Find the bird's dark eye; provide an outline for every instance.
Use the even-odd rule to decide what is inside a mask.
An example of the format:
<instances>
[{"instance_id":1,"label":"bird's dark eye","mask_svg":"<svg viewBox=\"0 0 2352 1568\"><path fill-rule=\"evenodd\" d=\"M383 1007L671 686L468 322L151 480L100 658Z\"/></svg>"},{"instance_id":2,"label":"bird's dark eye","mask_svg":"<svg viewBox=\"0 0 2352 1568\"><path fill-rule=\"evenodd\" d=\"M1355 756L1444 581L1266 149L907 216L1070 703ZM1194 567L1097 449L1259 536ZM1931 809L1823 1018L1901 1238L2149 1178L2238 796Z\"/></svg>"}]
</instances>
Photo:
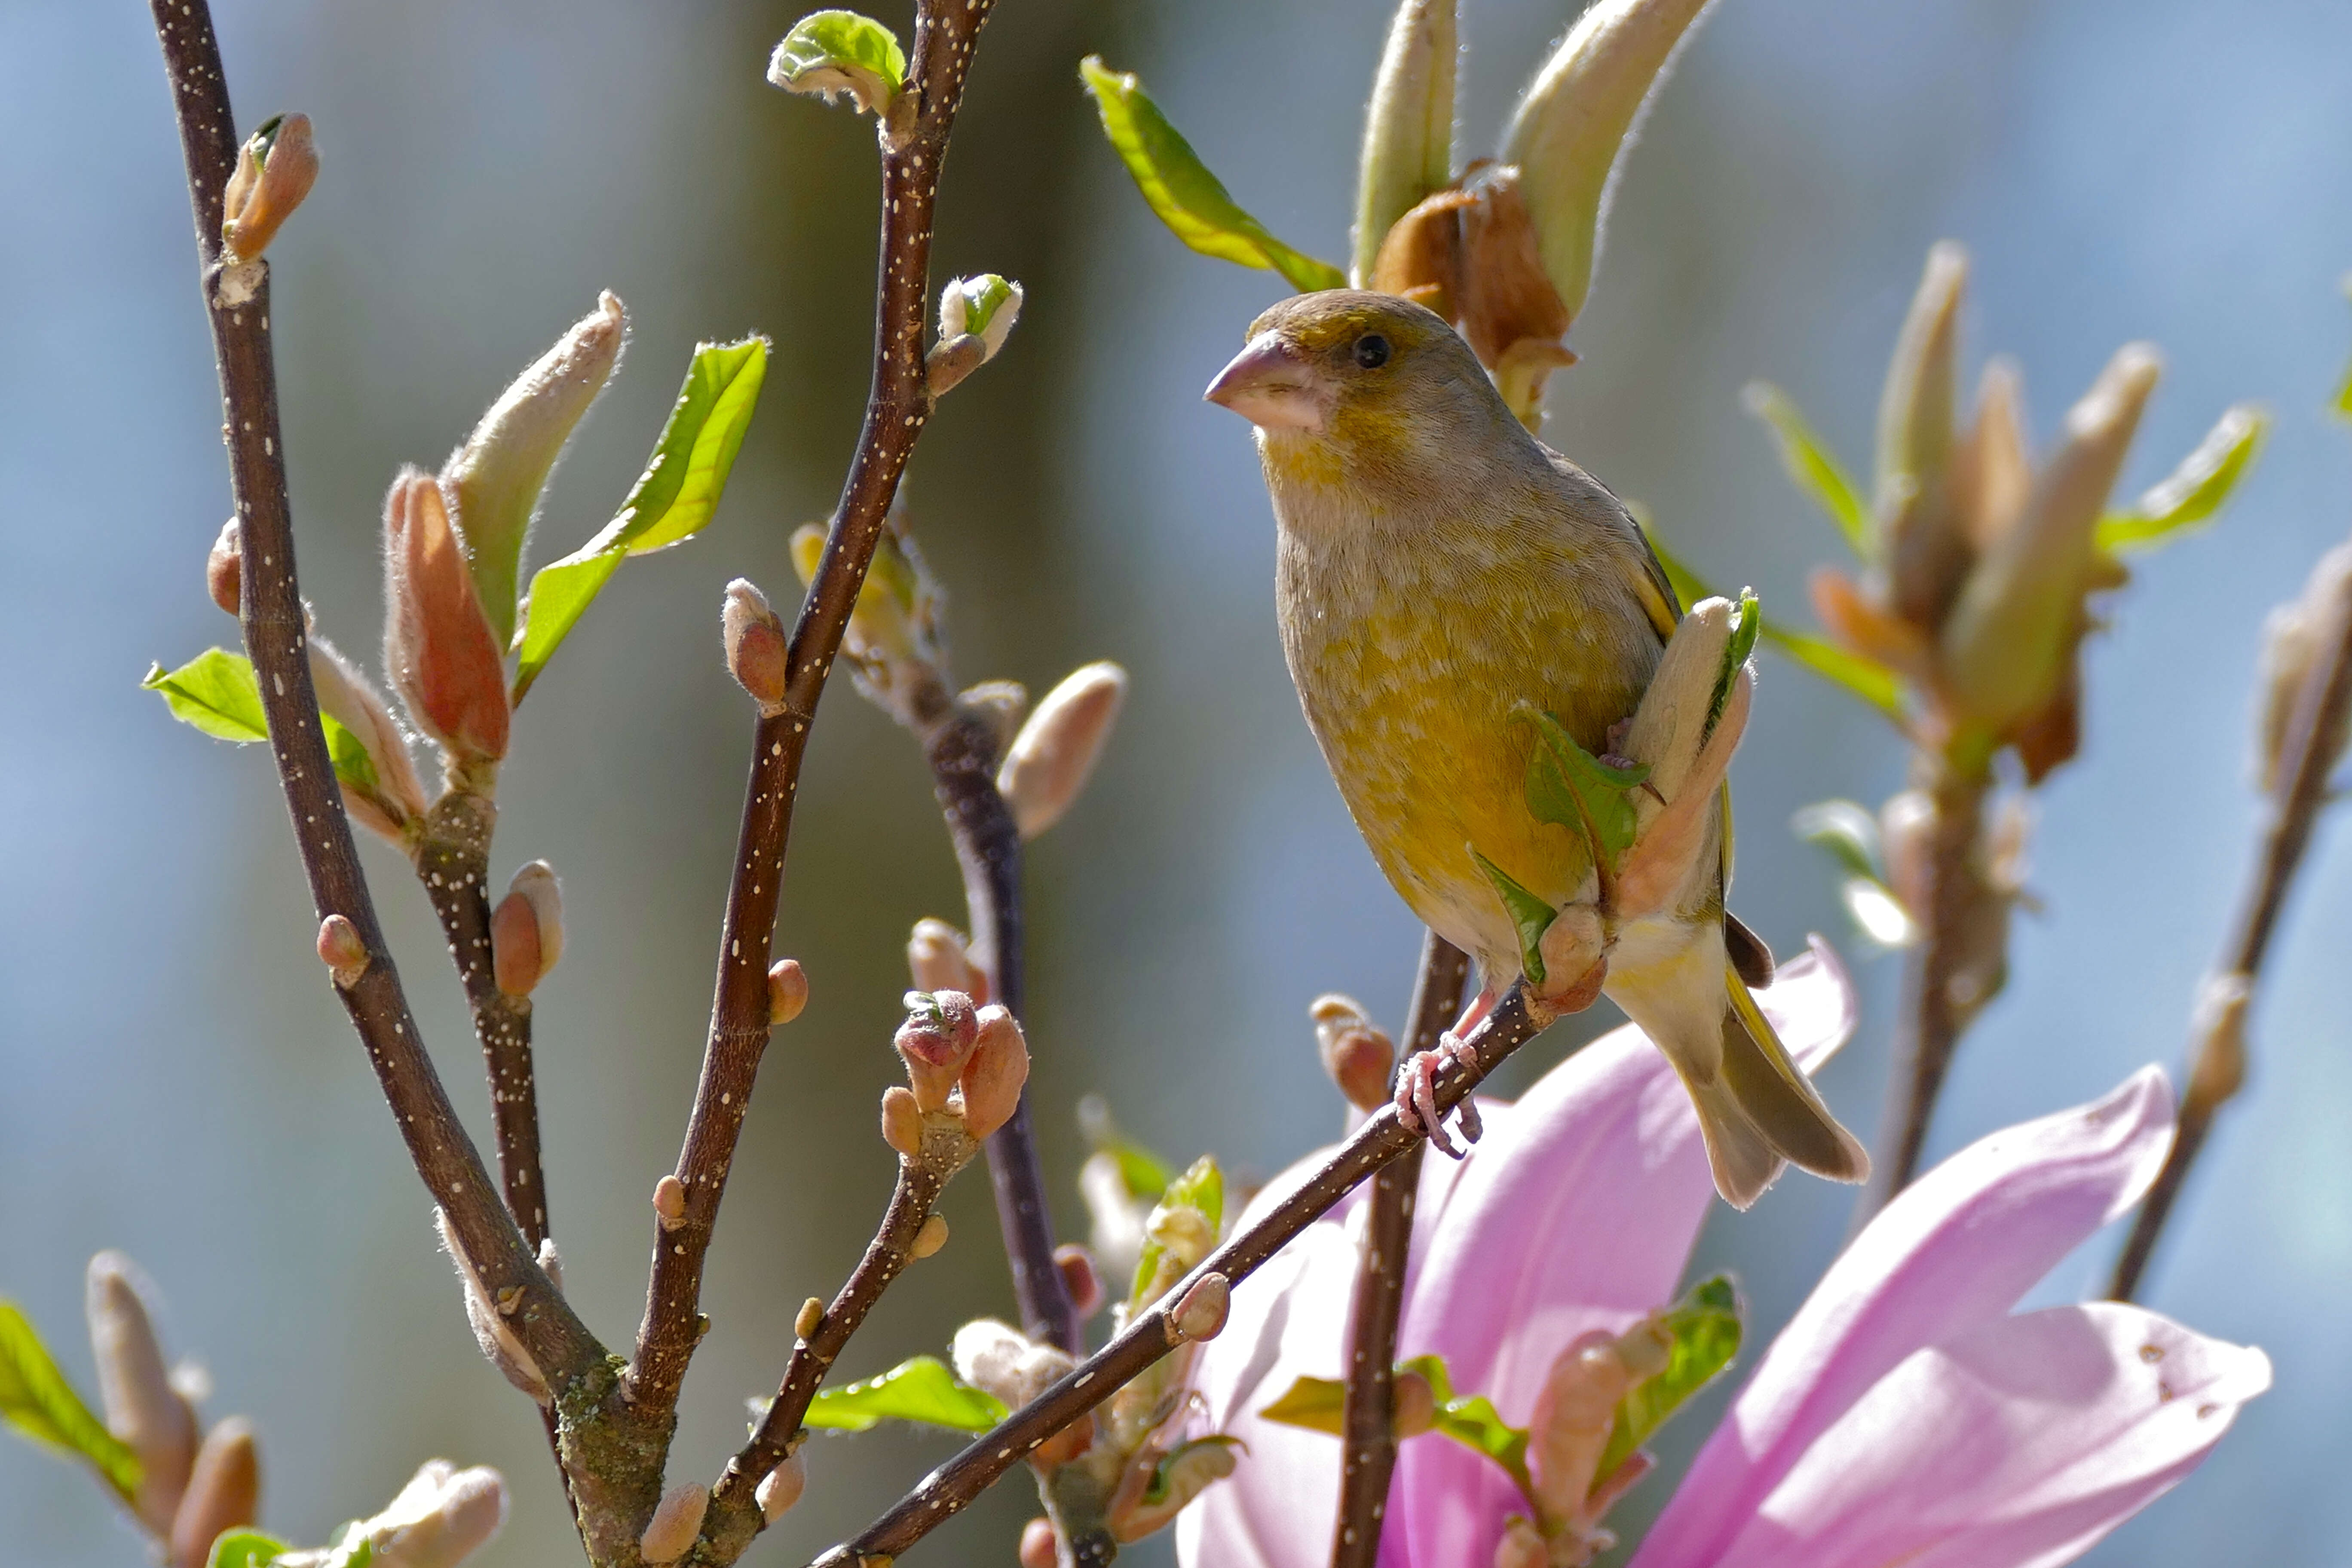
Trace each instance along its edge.
<instances>
[{"instance_id":1,"label":"bird's dark eye","mask_svg":"<svg viewBox=\"0 0 2352 1568\"><path fill-rule=\"evenodd\" d=\"M1386 337L1374 333L1360 337L1353 345L1352 352L1354 361L1360 367L1369 370L1381 368L1391 358L1391 346Z\"/></svg>"}]
</instances>

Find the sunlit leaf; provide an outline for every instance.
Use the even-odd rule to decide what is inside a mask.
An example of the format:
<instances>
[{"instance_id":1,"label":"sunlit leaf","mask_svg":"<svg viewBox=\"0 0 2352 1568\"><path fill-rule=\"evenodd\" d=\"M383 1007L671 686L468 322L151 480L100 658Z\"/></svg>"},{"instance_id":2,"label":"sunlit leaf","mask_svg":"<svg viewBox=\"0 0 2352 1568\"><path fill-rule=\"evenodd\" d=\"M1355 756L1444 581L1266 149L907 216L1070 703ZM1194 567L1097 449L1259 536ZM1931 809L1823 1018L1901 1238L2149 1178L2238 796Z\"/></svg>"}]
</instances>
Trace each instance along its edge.
<instances>
[{"instance_id":1,"label":"sunlit leaf","mask_svg":"<svg viewBox=\"0 0 2352 1568\"><path fill-rule=\"evenodd\" d=\"M1525 1458L1529 1436L1525 1430L1507 1426L1486 1396L1456 1397L1443 1357L1424 1355L1396 1363L1396 1374L1420 1374L1431 1387L1435 1413L1432 1429L1494 1460L1509 1474L1524 1493L1533 1492ZM1277 1399L1259 1410L1260 1418L1335 1436L1344 1435L1345 1384L1339 1380L1300 1376Z\"/></svg>"},{"instance_id":2,"label":"sunlit leaf","mask_svg":"<svg viewBox=\"0 0 2352 1568\"><path fill-rule=\"evenodd\" d=\"M1337 1436L1343 1434L1345 1384L1339 1380L1301 1376L1284 1394L1258 1412L1262 1419Z\"/></svg>"},{"instance_id":3,"label":"sunlit leaf","mask_svg":"<svg viewBox=\"0 0 2352 1568\"><path fill-rule=\"evenodd\" d=\"M1440 1403L1436 1407L1433 1430L1479 1453L1501 1466L1526 1494L1533 1490L1526 1462L1528 1432L1507 1425L1486 1396L1479 1395Z\"/></svg>"},{"instance_id":4,"label":"sunlit leaf","mask_svg":"<svg viewBox=\"0 0 2352 1568\"><path fill-rule=\"evenodd\" d=\"M1881 838L1876 818L1856 802L1833 798L1805 806L1792 816L1790 826L1800 838L1824 850L1849 874L1884 881L1885 874L1882 858Z\"/></svg>"},{"instance_id":5,"label":"sunlit leaf","mask_svg":"<svg viewBox=\"0 0 2352 1568\"><path fill-rule=\"evenodd\" d=\"M85 1459L126 1502L131 1500L141 1481L142 1467L131 1449L107 1429L79 1397L30 1322L14 1303L0 1300L0 1418L30 1438Z\"/></svg>"},{"instance_id":6,"label":"sunlit leaf","mask_svg":"<svg viewBox=\"0 0 2352 1568\"><path fill-rule=\"evenodd\" d=\"M1113 1119L1107 1101L1098 1096L1087 1096L1079 1102L1078 1114L1082 1132L1094 1151L1110 1155L1117 1162L1123 1185L1130 1198L1160 1201L1173 1178L1171 1168L1164 1159L1127 1134Z\"/></svg>"},{"instance_id":7,"label":"sunlit leaf","mask_svg":"<svg viewBox=\"0 0 2352 1568\"><path fill-rule=\"evenodd\" d=\"M1523 972L1528 982L1538 986L1545 983L1546 970L1540 952L1541 938L1558 914L1554 907L1505 873L1474 847L1470 851L1475 864L1496 891L1514 926L1520 944Z\"/></svg>"},{"instance_id":8,"label":"sunlit leaf","mask_svg":"<svg viewBox=\"0 0 2352 1568\"><path fill-rule=\"evenodd\" d=\"M1210 1237L1217 1235L1223 1223L1223 1187L1221 1169L1213 1156L1203 1155L1181 1174L1167 1184L1151 1217L1146 1221L1145 1234L1129 1298L1130 1312L1145 1305L1155 1287L1165 1289L1171 1281L1159 1279L1166 1247L1154 1237L1155 1223L1164 1211L1190 1208L1204 1216Z\"/></svg>"},{"instance_id":9,"label":"sunlit leaf","mask_svg":"<svg viewBox=\"0 0 2352 1568\"><path fill-rule=\"evenodd\" d=\"M1105 132L1152 210L1179 238L1196 251L1247 267L1275 269L1303 292L1345 287L1346 278L1336 267L1297 252L1273 237L1257 219L1239 206L1151 100L1134 74L1109 71L1098 57L1087 57L1080 65L1081 79L1096 102Z\"/></svg>"},{"instance_id":10,"label":"sunlit leaf","mask_svg":"<svg viewBox=\"0 0 2352 1568\"><path fill-rule=\"evenodd\" d=\"M906 58L897 37L883 24L853 11L836 9L815 12L795 24L772 56L768 77L774 85L797 93L824 95L829 101L836 92L849 91L861 107L883 116L905 82Z\"/></svg>"},{"instance_id":11,"label":"sunlit leaf","mask_svg":"<svg viewBox=\"0 0 2352 1568\"><path fill-rule=\"evenodd\" d=\"M1729 1365L1742 1342L1741 1307L1729 1277L1718 1276L1699 1283L1665 1314L1664 1324L1674 1342L1667 1370L1634 1387L1620 1404L1611 1438L1595 1475L1605 1479L1690 1397Z\"/></svg>"},{"instance_id":12,"label":"sunlit leaf","mask_svg":"<svg viewBox=\"0 0 2352 1568\"><path fill-rule=\"evenodd\" d=\"M1749 384L1742 395L1746 407L1765 423L1772 434L1783 467L1791 481L1826 512L1858 556L1865 551L1868 529L1867 512L1857 488L1822 440L1819 437L1792 400L1778 387L1759 380Z\"/></svg>"},{"instance_id":13,"label":"sunlit leaf","mask_svg":"<svg viewBox=\"0 0 2352 1568\"><path fill-rule=\"evenodd\" d=\"M1166 1501L1170 1496L1173 1479L1181 1462L1187 1456L1205 1448L1244 1448L1239 1439L1223 1435L1211 1435L1179 1443L1159 1460L1143 1489L1142 1501L1149 1506L1157 1506Z\"/></svg>"},{"instance_id":14,"label":"sunlit leaf","mask_svg":"<svg viewBox=\"0 0 2352 1568\"><path fill-rule=\"evenodd\" d=\"M207 1568L268 1568L281 1555L291 1550L289 1543L255 1530L238 1529L223 1533L215 1539L207 1561Z\"/></svg>"},{"instance_id":15,"label":"sunlit leaf","mask_svg":"<svg viewBox=\"0 0 2352 1568\"><path fill-rule=\"evenodd\" d=\"M142 688L160 693L173 716L206 735L240 743L259 743L268 742L267 723L255 671L247 657L214 647L174 671L165 671L160 664L153 665L142 682ZM320 719L334 772L341 782L363 794L376 794L380 784L373 761L358 736L332 717L321 712Z\"/></svg>"},{"instance_id":16,"label":"sunlit leaf","mask_svg":"<svg viewBox=\"0 0 2352 1568\"><path fill-rule=\"evenodd\" d=\"M971 1433L988 1431L1010 1414L1003 1402L985 1391L960 1381L947 1365L933 1356L916 1356L875 1377L821 1390L812 1403L803 1423L810 1427L863 1432L883 1420L908 1421Z\"/></svg>"},{"instance_id":17,"label":"sunlit leaf","mask_svg":"<svg viewBox=\"0 0 2352 1568\"><path fill-rule=\"evenodd\" d=\"M1631 794L1649 777L1647 766L1620 768L1606 764L1585 751L1553 716L1523 702L1514 710L1514 717L1535 726L1538 743L1530 749L1524 789L1526 805L1537 820L1567 827L1586 837L1598 863L1612 867L1634 841L1640 826Z\"/></svg>"},{"instance_id":18,"label":"sunlit leaf","mask_svg":"<svg viewBox=\"0 0 2352 1568\"><path fill-rule=\"evenodd\" d=\"M579 550L535 573L527 608L513 698L518 704L625 556L640 555L681 542L708 524L721 496L763 384L769 344L757 336L731 343L698 345L679 395L646 466L613 521Z\"/></svg>"},{"instance_id":19,"label":"sunlit leaf","mask_svg":"<svg viewBox=\"0 0 2352 1568\"><path fill-rule=\"evenodd\" d=\"M2112 553L2131 553L2151 549L2210 519L2224 504L2254 459L2267 434L2269 416L2255 405L2241 404L2229 408L2194 450L2166 479L2142 494L2132 509L2101 518L2096 529L2097 546Z\"/></svg>"}]
</instances>

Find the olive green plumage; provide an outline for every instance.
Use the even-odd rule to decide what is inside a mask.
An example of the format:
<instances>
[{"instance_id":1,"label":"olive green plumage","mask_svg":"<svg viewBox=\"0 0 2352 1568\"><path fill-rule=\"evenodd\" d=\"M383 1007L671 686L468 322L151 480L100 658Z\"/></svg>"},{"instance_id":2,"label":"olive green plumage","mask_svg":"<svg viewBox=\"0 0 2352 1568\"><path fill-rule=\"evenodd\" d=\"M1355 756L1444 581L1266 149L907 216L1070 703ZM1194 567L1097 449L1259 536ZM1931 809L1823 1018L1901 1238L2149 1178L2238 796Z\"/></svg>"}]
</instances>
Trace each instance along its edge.
<instances>
[{"instance_id":1,"label":"olive green plumage","mask_svg":"<svg viewBox=\"0 0 2352 1568\"><path fill-rule=\"evenodd\" d=\"M1345 801L1384 873L1423 921L1475 957L1494 991L1519 977L1518 936L1468 846L1555 906L1593 899L1597 883L1583 838L1530 815L1523 795L1532 728L1512 715L1524 703L1551 712L1590 753L1611 752L1612 728L1633 715L1680 614L1670 587L1633 519L1606 488L1525 432L1465 342L1433 312L1388 295L1340 290L1286 300L1253 323L1251 349L1211 394L1255 420L1278 526L1277 605L1285 652L1306 713ZM1604 990L1660 1045L1691 1089L1722 1194L1745 1207L1790 1159L1837 1179L1859 1180L1868 1162L1790 1062L1727 957L1722 894L1728 868L1718 805L1706 850L1723 871L1693 877L1678 908L1619 930Z\"/></svg>"}]
</instances>

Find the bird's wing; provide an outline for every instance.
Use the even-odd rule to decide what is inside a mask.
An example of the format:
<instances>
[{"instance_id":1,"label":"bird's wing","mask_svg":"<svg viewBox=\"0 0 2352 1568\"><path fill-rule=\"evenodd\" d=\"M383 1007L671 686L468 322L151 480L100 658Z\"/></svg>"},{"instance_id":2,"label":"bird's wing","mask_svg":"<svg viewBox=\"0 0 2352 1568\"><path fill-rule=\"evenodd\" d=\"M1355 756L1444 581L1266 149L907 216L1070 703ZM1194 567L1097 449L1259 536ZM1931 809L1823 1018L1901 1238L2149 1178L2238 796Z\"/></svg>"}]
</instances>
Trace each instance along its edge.
<instances>
[{"instance_id":1,"label":"bird's wing","mask_svg":"<svg viewBox=\"0 0 2352 1568\"><path fill-rule=\"evenodd\" d=\"M1620 532L1633 548L1644 572L1634 586L1649 621L1663 643L1670 638L1683 611L1674 588L1645 532L1614 492L1570 459L1547 447L1541 447L1550 463L1564 478L1593 487L1609 503L1598 510L1605 522Z\"/></svg>"}]
</instances>

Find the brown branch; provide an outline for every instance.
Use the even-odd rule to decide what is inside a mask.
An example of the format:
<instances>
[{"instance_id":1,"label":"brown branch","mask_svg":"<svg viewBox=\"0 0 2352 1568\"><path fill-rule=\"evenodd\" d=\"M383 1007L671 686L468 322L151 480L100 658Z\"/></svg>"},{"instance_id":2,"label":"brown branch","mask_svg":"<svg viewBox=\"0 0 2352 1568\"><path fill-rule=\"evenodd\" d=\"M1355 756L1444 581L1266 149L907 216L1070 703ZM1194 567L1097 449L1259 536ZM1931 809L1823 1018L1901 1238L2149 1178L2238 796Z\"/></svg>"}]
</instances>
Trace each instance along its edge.
<instances>
[{"instance_id":1,"label":"brown branch","mask_svg":"<svg viewBox=\"0 0 2352 1568\"><path fill-rule=\"evenodd\" d=\"M818 1560L816 1568L881 1568L971 1502L1024 1456L1087 1413L1176 1347L1170 1314L1188 1289L1181 1281L1108 1343L1013 1416L945 1463L854 1541L834 1548ZM1265 1216L1219 1247L1187 1279L1217 1272L1236 1287L1364 1179L1422 1145L1422 1140L1401 1127L1393 1106L1373 1114L1318 1171ZM1550 1021L1533 1017L1517 984L1470 1037L1476 1065L1448 1062L1436 1076L1436 1103L1445 1110L1460 1103L1480 1080Z\"/></svg>"},{"instance_id":2,"label":"brown branch","mask_svg":"<svg viewBox=\"0 0 2352 1568\"><path fill-rule=\"evenodd\" d=\"M959 711L936 729L925 742L938 797L962 871L973 960L990 977L991 998L1025 1022L1021 840L1015 823L995 784L996 743L993 731L976 717ZM1052 1223L1025 1086L1016 1112L986 1143L991 1183L1025 1332L1076 1355L1084 1351L1082 1325L1055 1258Z\"/></svg>"},{"instance_id":3,"label":"brown branch","mask_svg":"<svg viewBox=\"0 0 2352 1568\"><path fill-rule=\"evenodd\" d=\"M308 662L305 619L297 576L271 346L267 264L226 262L221 247L222 195L238 148L218 47L205 0L152 0L152 11L174 99L196 227L202 291L213 330L223 392L233 491L242 553L242 621L304 870L320 919L341 914L355 928L369 955L364 972L338 992L371 1060L413 1162L492 1298L518 1303L509 1322L552 1385L575 1399L594 1390L605 1352L544 1275L501 1203L425 1050L374 910L326 749Z\"/></svg>"},{"instance_id":4,"label":"brown branch","mask_svg":"<svg viewBox=\"0 0 2352 1568\"><path fill-rule=\"evenodd\" d=\"M1363 1255L1354 1295L1342 1427L1343 1453L1340 1496L1331 1560L1333 1568L1370 1568L1377 1562L1385 1507L1396 1456L1394 1415L1394 1361L1423 1148L1415 1146L1374 1177ZM1471 960L1433 930L1426 932L1402 1057L1433 1048L1459 1012Z\"/></svg>"},{"instance_id":5,"label":"brown branch","mask_svg":"<svg viewBox=\"0 0 2352 1568\"><path fill-rule=\"evenodd\" d=\"M1870 1182L1856 1205L1853 1225L1857 1229L1911 1182L1917 1168L1938 1096L1961 1032L1983 998L1960 995L1958 983L1968 963L1971 926L1982 919L1985 900L2000 896L1988 884L1982 858L1982 811L1992 781L1987 770L1957 768L1936 751L1922 750L1920 765L1934 808L1932 837L1924 858L1925 886L1912 912L1921 928L1906 969L1905 995L1879 1146L1874 1152Z\"/></svg>"},{"instance_id":6,"label":"brown branch","mask_svg":"<svg viewBox=\"0 0 2352 1568\"><path fill-rule=\"evenodd\" d=\"M914 110L883 146L875 365L864 424L822 560L788 644L783 711L760 720L754 734L752 767L721 936L715 997L703 1064L676 1174L686 1189L686 1220L675 1232L656 1232L646 1304L625 1385L638 1408L670 1415L698 1333L698 1300L705 1259L754 1080L770 1033L766 976L793 804L808 731L907 461L931 413L922 357L929 308L929 259L937 183L976 39L994 0L940 5L919 0L906 88Z\"/></svg>"},{"instance_id":7,"label":"brown branch","mask_svg":"<svg viewBox=\"0 0 2352 1568\"><path fill-rule=\"evenodd\" d=\"M2111 1277L2107 1295L2117 1301L2133 1300L2186 1178L2207 1139L2214 1115L2240 1086L2245 1071L2243 1024L2288 892L2305 855L2318 814L2331 800L2328 787L2347 710L2352 710L2352 612L2339 615L2335 643L2305 678L2281 751L2270 810L2250 873L2248 887L2223 955L2201 988L2189 1085L2181 1103L2175 1142L2138 1214Z\"/></svg>"}]
</instances>

